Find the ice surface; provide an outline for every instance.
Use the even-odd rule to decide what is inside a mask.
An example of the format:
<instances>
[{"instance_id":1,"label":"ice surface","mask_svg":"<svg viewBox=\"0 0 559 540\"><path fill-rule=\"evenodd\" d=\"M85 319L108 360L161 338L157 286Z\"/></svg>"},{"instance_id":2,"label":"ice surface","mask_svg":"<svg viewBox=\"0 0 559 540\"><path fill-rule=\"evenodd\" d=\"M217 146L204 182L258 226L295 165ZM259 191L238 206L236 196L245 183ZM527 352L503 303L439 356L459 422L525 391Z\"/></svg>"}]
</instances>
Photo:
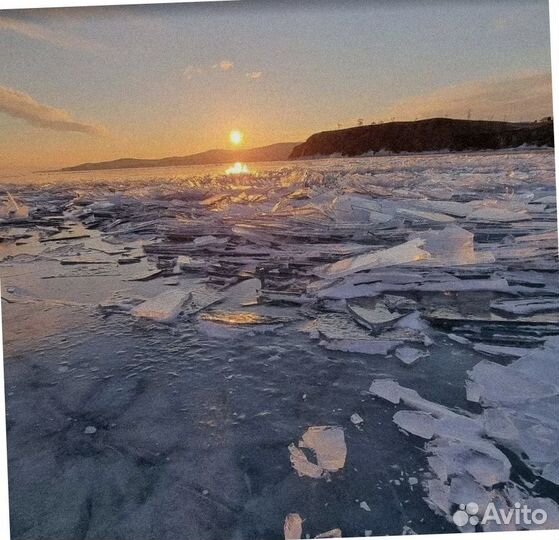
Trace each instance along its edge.
<instances>
[{"instance_id":1,"label":"ice surface","mask_svg":"<svg viewBox=\"0 0 559 540\"><path fill-rule=\"evenodd\" d=\"M554 484L559 485L559 459L547 464L543 469L542 476L545 479Z\"/></svg>"},{"instance_id":2,"label":"ice surface","mask_svg":"<svg viewBox=\"0 0 559 540\"><path fill-rule=\"evenodd\" d=\"M507 412L501 409L486 408L483 414L483 423L486 435L496 440L511 441L516 441L519 437L519 432L511 418Z\"/></svg>"},{"instance_id":3,"label":"ice surface","mask_svg":"<svg viewBox=\"0 0 559 540\"><path fill-rule=\"evenodd\" d=\"M558 305L556 209L553 151L334 159L251 166L252 175L227 176L210 168L99 172L65 176L38 187L19 182L9 185L0 205L0 275L2 279L11 487L14 538L76 538L84 536L147 540L146 533L162 538L280 538L287 514L296 512L306 520L297 537L341 536L340 524L347 536L451 532L457 529L450 519L458 504L471 497L484 504L489 499L508 512L518 501L545 506L554 520L553 485L558 479L557 363ZM139 324L128 312L169 292L154 310L170 324ZM297 444L308 425L347 427L321 441L318 432ZM429 350L429 361L416 361L411 370L400 362L412 362ZM366 501L372 512L362 511L358 501ZM364 395L371 377L371 400ZM189 292L181 306L177 294Z\"/></svg>"},{"instance_id":4,"label":"ice surface","mask_svg":"<svg viewBox=\"0 0 559 540\"><path fill-rule=\"evenodd\" d=\"M172 320L178 316L184 303L192 296L189 291L176 290L164 292L150 299L135 307L131 310L131 314L137 317L146 318L161 322L167 322Z\"/></svg>"}]
</instances>

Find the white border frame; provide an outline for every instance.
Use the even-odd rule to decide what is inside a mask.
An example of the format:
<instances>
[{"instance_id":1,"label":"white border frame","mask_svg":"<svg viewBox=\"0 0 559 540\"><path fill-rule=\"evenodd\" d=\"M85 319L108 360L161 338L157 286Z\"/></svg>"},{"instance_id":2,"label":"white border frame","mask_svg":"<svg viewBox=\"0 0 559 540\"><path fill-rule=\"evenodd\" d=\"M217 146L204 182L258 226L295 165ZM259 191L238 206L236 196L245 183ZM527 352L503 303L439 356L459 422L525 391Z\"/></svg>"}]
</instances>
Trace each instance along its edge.
<instances>
[{"instance_id":1,"label":"white border frame","mask_svg":"<svg viewBox=\"0 0 559 540\"><path fill-rule=\"evenodd\" d=\"M3 352L3 343L1 321L1 301L0 304L0 361L1 365L0 374L0 538L10 539L8 483L6 432L5 399ZM188 3L177 0L151 0L144 2L137 0L26 0L1 0L3 4L0 10L17 9L113 5L155 4L168 3ZM543 531L490 533L419 535L420 540L553 540L558 540L558 530ZM549 0L550 8L551 47L553 82L553 98L554 112L559 111L559 0ZM555 151L556 179L556 193L559 193L559 184L557 174L559 170L559 153ZM407 538L402 536L375 537L382 540L394 540ZM238 1L236 0L188 0L192 2ZM555 141L559 140L559 128L555 121Z\"/></svg>"}]
</instances>

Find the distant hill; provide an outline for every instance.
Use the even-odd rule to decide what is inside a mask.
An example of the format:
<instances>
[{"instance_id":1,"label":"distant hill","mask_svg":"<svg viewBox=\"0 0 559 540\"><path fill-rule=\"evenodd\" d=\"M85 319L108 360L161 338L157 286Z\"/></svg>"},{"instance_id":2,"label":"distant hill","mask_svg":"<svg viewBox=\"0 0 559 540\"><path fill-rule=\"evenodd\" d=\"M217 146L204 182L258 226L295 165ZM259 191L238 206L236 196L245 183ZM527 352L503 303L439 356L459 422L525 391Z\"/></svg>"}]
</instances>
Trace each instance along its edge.
<instances>
[{"instance_id":1,"label":"distant hill","mask_svg":"<svg viewBox=\"0 0 559 540\"><path fill-rule=\"evenodd\" d=\"M517 123L463 120L439 118L418 121L399 122L362 126L318 133L311 136L303 143L295 147L290 155L290 159L339 154L346 156L356 156L371 152L387 151L392 152L419 152L445 150L455 151L510 148L523 145L554 146L552 120L533 123Z\"/></svg>"},{"instance_id":2,"label":"distant hill","mask_svg":"<svg viewBox=\"0 0 559 540\"><path fill-rule=\"evenodd\" d=\"M129 168L199 165L241 162L282 161L287 160L292 151L299 143L279 143L267 146L243 150L235 150L217 149L191 155L153 159L124 158L111 161L92 163L85 163L61 169L61 171L81 171Z\"/></svg>"}]
</instances>

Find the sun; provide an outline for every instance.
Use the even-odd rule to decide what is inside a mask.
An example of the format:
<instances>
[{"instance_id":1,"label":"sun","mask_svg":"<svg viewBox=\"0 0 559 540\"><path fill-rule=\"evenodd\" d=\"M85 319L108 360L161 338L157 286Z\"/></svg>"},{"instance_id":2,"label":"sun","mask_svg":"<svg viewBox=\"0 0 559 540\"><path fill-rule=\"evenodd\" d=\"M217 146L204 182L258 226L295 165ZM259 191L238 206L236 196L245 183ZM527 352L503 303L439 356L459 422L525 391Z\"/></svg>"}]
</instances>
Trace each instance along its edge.
<instances>
[{"instance_id":1,"label":"sun","mask_svg":"<svg viewBox=\"0 0 559 540\"><path fill-rule=\"evenodd\" d=\"M242 132L238 130L232 130L229 135L230 143L236 146L239 146L243 141L244 136Z\"/></svg>"}]
</instances>

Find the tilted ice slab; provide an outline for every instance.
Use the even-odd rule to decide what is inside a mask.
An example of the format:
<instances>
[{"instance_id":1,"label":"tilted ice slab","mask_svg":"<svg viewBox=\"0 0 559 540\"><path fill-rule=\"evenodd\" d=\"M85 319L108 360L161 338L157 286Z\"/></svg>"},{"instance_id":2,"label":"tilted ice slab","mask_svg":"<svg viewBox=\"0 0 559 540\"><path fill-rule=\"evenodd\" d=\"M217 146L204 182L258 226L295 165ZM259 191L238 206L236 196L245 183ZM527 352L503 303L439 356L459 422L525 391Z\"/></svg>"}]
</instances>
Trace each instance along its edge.
<instances>
[{"instance_id":1,"label":"tilted ice slab","mask_svg":"<svg viewBox=\"0 0 559 540\"><path fill-rule=\"evenodd\" d=\"M468 219L484 222L503 222L507 223L520 221L524 221L532 219L528 213L524 212L516 212L500 208L486 207L488 208L479 208L468 215Z\"/></svg>"},{"instance_id":2,"label":"tilted ice slab","mask_svg":"<svg viewBox=\"0 0 559 540\"><path fill-rule=\"evenodd\" d=\"M458 279L449 277L440 281L433 282L397 284L378 282L370 284L362 284L358 285L346 284L333 285L323 289L318 290L316 294L318 298L343 299L348 299L372 296L376 296L384 292L472 292L487 291L509 293L513 292L507 280L503 278L485 279Z\"/></svg>"},{"instance_id":3,"label":"tilted ice slab","mask_svg":"<svg viewBox=\"0 0 559 540\"><path fill-rule=\"evenodd\" d=\"M16 221L20 219L23 220L29 217L29 207L21 202L16 201L10 192L6 191L7 195L7 201L0 201L0 220L4 221L9 223L11 219Z\"/></svg>"},{"instance_id":4,"label":"tilted ice slab","mask_svg":"<svg viewBox=\"0 0 559 540\"><path fill-rule=\"evenodd\" d=\"M530 352L530 349L518 347L505 346L485 344L483 343L477 343L473 345L473 349L477 351L490 356L501 357L507 357L518 358L523 356Z\"/></svg>"},{"instance_id":5,"label":"tilted ice slab","mask_svg":"<svg viewBox=\"0 0 559 540\"><path fill-rule=\"evenodd\" d=\"M451 201L425 200L416 200L418 201L413 201L412 206L419 209L445 214L454 217L464 218L472 211L471 207L463 203Z\"/></svg>"},{"instance_id":6,"label":"tilted ice slab","mask_svg":"<svg viewBox=\"0 0 559 540\"><path fill-rule=\"evenodd\" d=\"M425 263L430 266L435 266L439 265L444 267L453 266L481 264L491 263L495 262L495 258L491 253L483 252L476 252L474 249L474 234L458 226L448 226L441 230L422 232L411 236L425 240L423 248L432 256Z\"/></svg>"},{"instance_id":7,"label":"tilted ice slab","mask_svg":"<svg viewBox=\"0 0 559 540\"><path fill-rule=\"evenodd\" d=\"M160 294L150 299L135 307L131 310L131 314L137 317L146 318L161 322L167 322L172 320L178 316L181 311L183 305L191 295L191 292L174 289Z\"/></svg>"},{"instance_id":8,"label":"tilted ice slab","mask_svg":"<svg viewBox=\"0 0 559 540\"><path fill-rule=\"evenodd\" d=\"M530 315L540 313L553 312L558 314L558 324L559 322L559 298L555 297L556 298L533 298L510 300L499 300L491 303L491 308L496 311L510 315Z\"/></svg>"},{"instance_id":9,"label":"tilted ice slab","mask_svg":"<svg viewBox=\"0 0 559 540\"><path fill-rule=\"evenodd\" d=\"M189 315L194 314L204 309L221 301L224 297L224 294L203 284L193 286L188 289L173 288L172 290L164 292L148 300L131 309L130 313L134 316L143 318L147 318L161 322L173 321L181 312Z\"/></svg>"},{"instance_id":10,"label":"tilted ice slab","mask_svg":"<svg viewBox=\"0 0 559 540\"><path fill-rule=\"evenodd\" d=\"M546 378L540 379L524 373L513 367L514 363L510 366L503 366L484 359L471 370L470 376L474 384L478 385L481 403L488 406L516 404L531 400L558 395L559 390L556 385L548 381L553 381L552 373L548 374Z\"/></svg>"},{"instance_id":11,"label":"tilted ice slab","mask_svg":"<svg viewBox=\"0 0 559 540\"><path fill-rule=\"evenodd\" d=\"M393 219L392 215L388 213L383 213L382 205L378 202L368 197L351 194L344 194L334 198L331 204L324 208L324 212L329 216L337 221L346 222L369 223L384 223Z\"/></svg>"},{"instance_id":12,"label":"tilted ice slab","mask_svg":"<svg viewBox=\"0 0 559 540\"><path fill-rule=\"evenodd\" d=\"M423 240L415 239L400 245L390 248L341 260L335 263L317 267L312 272L322 278L334 278L343 277L358 272L375 268L399 265L418 261L430 258L429 253L421 249L424 244Z\"/></svg>"},{"instance_id":13,"label":"tilted ice slab","mask_svg":"<svg viewBox=\"0 0 559 540\"><path fill-rule=\"evenodd\" d=\"M409 208L406 209L402 208L397 211L397 214L406 218L411 218L416 220L429 222L440 223L451 223L455 221L455 218L445 214L430 212L423 210L417 210Z\"/></svg>"}]
</instances>

